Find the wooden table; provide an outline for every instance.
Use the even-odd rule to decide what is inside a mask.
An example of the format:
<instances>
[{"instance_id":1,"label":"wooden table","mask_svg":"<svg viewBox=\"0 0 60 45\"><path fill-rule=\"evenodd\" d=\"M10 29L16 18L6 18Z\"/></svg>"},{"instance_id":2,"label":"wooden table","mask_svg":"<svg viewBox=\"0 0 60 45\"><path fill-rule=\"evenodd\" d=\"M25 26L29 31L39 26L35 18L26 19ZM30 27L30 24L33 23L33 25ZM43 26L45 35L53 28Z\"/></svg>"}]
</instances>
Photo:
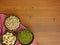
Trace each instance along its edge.
<instances>
[{"instance_id":1,"label":"wooden table","mask_svg":"<svg viewBox=\"0 0 60 45\"><path fill-rule=\"evenodd\" d=\"M26 27L32 31L33 31L33 32L35 36L36 41L37 40L38 45L60 45L60 0L0 0L0 13L12 14L16 14L21 20L21 23L26 26Z\"/></svg>"}]
</instances>

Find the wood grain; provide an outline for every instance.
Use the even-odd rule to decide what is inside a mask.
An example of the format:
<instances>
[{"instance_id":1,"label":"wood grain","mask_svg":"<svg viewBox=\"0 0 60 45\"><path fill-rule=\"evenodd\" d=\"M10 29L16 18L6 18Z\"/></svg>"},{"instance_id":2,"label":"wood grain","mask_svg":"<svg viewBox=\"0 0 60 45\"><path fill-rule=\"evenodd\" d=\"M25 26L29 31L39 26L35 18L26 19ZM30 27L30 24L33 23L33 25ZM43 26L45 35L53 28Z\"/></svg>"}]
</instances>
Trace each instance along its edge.
<instances>
[{"instance_id":1,"label":"wood grain","mask_svg":"<svg viewBox=\"0 0 60 45\"><path fill-rule=\"evenodd\" d=\"M34 32L35 38L37 41L38 45L60 45L60 0L0 0L0 13L12 14L16 14L21 20L22 24L24 25L32 31Z\"/></svg>"}]
</instances>

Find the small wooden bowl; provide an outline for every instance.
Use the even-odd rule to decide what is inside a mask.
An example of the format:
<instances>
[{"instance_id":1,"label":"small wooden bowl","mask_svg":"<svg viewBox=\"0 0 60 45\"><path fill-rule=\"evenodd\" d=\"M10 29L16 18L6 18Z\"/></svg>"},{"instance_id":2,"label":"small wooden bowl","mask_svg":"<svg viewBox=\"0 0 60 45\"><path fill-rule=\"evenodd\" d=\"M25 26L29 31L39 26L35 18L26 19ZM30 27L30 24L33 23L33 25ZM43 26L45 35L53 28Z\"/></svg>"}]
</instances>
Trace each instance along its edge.
<instances>
[{"instance_id":1,"label":"small wooden bowl","mask_svg":"<svg viewBox=\"0 0 60 45\"><path fill-rule=\"evenodd\" d=\"M28 29L24 29L22 30L18 33L18 34L24 30L28 30L32 35L33 36L31 42L30 42L27 44L23 44L23 43L19 41L19 40L17 35L17 40L23 45L29 45L33 42L34 38L34 34L29 30ZM27 38L28 38L28 37L27 36Z\"/></svg>"},{"instance_id":2,"label":"small wooden bowl","mask_svg":"<svg viewBox=\"0 0 60 45\"><path fill-rule=\"evenodd\" d=\"M21 22L20 18L13 14L7 14L9 15L5 18L4 23L4 25L7 30L15 32L20 26ZM8 29L5 24L5 20L9 17L11 16L14 16L18 18L20 23L18 28L17 28L13 30Z\"/></svg>"},{"instance_id":3,"label":"small wooden bowl","mask_svg":"<svg viewBox=\"0 0 60 45\"><path fill-rule=\"evenodd\" d=\"M13 32L7 30L2 36L1 41L2 45L7 45L2 43L3 41L3 35L7 33L7 32L11 33L15 36L17 35ZM15 45L17 40L17 36L16 39L16 40L14 44Z\"/></svg>"}]
</instances>

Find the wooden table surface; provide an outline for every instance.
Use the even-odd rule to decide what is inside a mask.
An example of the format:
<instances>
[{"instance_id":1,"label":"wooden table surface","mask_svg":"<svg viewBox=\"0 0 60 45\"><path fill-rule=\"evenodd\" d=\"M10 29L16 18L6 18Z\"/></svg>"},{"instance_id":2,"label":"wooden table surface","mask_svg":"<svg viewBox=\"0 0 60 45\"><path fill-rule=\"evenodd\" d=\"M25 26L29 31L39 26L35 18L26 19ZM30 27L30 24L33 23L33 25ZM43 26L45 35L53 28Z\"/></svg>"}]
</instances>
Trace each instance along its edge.
<instances>
[{"instance_id":1,"label":"wooden table surface","mask_svg":"<svg viewBox=\"0 0 60 45\"><path fill-rule=\"evenodd\" d=\"M38 45L60 45L60 0L0 0L0 13L12 14L16 14L21 20L21 23L26 26L26 27L32 31L33 31L33 32L35 36L36 42L37 40Z\"/></svg>"}]
</instances>

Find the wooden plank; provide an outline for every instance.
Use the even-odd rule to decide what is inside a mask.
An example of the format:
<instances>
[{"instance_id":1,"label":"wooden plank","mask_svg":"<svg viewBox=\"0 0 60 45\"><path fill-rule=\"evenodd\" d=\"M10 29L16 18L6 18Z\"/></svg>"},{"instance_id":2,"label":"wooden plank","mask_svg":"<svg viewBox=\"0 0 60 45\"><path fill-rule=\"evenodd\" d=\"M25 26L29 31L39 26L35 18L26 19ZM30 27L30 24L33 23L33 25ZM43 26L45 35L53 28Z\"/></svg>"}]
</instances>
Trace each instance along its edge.
<instances>
[{"instance_id":1,"label":"wooden plank","mask_svg":"<svg viewBox=\"0 0 60 45\"><path fill-rule=\"evenodd\" d=\"M0 0L0 13L12 14L16 14L17 16L21 18L21 20L22 24L26 26L28 28L32 30L30 31L33 31L35 35L35 39L37 40L38 45L60 45L60 0Z\"/></svg>"}]
</instances>

